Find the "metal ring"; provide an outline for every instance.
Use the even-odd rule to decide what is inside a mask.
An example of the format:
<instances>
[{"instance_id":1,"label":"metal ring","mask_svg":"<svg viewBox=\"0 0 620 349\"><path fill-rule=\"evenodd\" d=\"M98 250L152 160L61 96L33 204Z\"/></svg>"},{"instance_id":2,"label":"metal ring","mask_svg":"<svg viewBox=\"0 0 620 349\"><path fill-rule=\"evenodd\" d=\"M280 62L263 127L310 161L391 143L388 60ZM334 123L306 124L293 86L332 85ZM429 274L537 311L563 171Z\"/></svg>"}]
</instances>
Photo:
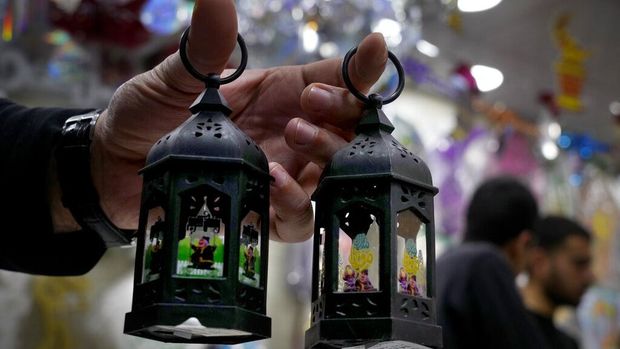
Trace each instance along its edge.
<instances>
[{"instance_id":1,"label":"metal ring","mask_svg":"<svg viewBox=\"0 0 620 349\"><path fill-rule=\"evenodd\" d=\"M241 50L241 61L239 66L235 72L225 78L221 78L218 74L211 74L205 75L201 73L193 67L187 55L187 44L189 33L191 26L189 26L184 32L181 38L179 54L180 53L181 60L188 72L195 78L205 83L209 87L218 87L222 84L226 84L231 82L238 78L243 72L247 66L248 54L247 48L243 39L239 33L237 36L237 41Z\"/></svg>"},{"instance_id":2,"label":"metal ring","mask_svg":"<svg viewBox=\"0 0 620 349\"><path fill-rule=\"evenodd\" d=\"M372 107L381 108L381 106L392 102L400 95L404 88L404 84L405 80L403 67L397 57L392 52L388 51L388 57L392 62L397 70L399 81L395 92L387 98L384 98L377 94L371 94L370 96L366 96L356 89L351 81L348 70L348 66L352 57L357 51L358 47L354 47L345 55L342 66L342 71L343 79L347 87L352 94L367 105Z\"/></svg>"}]
</instances>

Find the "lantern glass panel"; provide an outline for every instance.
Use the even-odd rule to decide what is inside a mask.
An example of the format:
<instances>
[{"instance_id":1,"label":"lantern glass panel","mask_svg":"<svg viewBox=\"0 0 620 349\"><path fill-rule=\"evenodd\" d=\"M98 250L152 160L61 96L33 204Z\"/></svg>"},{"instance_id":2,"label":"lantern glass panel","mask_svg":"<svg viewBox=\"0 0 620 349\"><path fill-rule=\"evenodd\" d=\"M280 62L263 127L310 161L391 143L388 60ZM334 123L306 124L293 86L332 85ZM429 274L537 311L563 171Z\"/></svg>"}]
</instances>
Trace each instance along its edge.
<instances>
[{"instance_id":1,"label":"lantern glass panel","mask_svg":"<svg viewBox=\"0 0 620 349\"><path fill-rule=\"evenodd\" d=\"M325 281L325 256L324 252L325 246L325 228L322 227L318 230L320 231L319 254L319 263L318 265L319 273L318 294L321 295L322 294Z\"/></svg>"},{"instance_id":2,"label":"lantern glass panel","mask_svg":"<svg viewBox=\"0 0 620 349\"><path fill-rule=\"evenodd\" d=\"M427 296L426 255L427 248L426 233L426 226L412 210L407 210L397 213L397 250L398 274L397 276L399 293L425 297Z\"/></svg>"},{"instance_id":3,"label":"lantern glass panel","mask_svg":"<svg viewBox=\"0 0 620 349\"><path fill-rule=\"evenodd\" d=\"M163 260L162 255L163 240L165 229L165 213L162 207L156 207L149 210L147 219L144 249L143 274L143 283L159 279L162 267Z\"/></svg>"},{"instance_id":4,"label":"lantern glass panel","mask_svg":"<svg viewBox=\"0 0 620 349\"><path fill-rule=\"evenodd\" d=\"M376 216L362 206L358 206L346 210L339 216L338 259L338 279L337 292L370 292L379 290L379 226Z\"/></svg>"},{"instance_id":5,"label":"lantern glass panel","mask_svg":"<svg viewBox=\"0 0 620 349\"><path fill-rule=\"evenodd\" d=\"M223 277L224 273L225 243L229 209L229 198L223 194L207 186L202 186L181 194L181 201L179 225L178 230L179 234L176 275L185 277L210 279Z\"/></svg>"},{"instance_id":6,"label":"lantern glass panel","mask_svg":"<svg viewBox=\"0 0 620 349\"><path fill-rule=\"evenodd\" d=\"M255 287L259 287L261 274L260 266L261 238L260 234L262 217L256 211L250 211L244 218L241 223L241 227L239 261L239 281L247 285Z\"/></svg>"}]
</instances>

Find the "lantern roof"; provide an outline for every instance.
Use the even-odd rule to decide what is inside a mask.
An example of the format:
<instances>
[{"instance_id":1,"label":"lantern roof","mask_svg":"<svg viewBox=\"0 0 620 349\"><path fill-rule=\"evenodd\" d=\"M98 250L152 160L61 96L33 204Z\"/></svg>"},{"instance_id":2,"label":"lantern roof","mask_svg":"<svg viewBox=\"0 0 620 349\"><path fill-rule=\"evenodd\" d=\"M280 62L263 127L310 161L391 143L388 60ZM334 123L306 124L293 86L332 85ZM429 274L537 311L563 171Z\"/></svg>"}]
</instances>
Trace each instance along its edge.
<instances>
[{"instance_id":1,"label":"lantern roof","mask_svg":"<svg viewBox=\"0 0 620 349\"><path fill-rule=\"evenodd\" d=\"M315 193L316 196L333 181L344 181L353 179L390 178L413 184L424 188L433 193L437 193L437 188L433 187L431 173L428 167L421 159L406 148L391 135L394 127L380 108L368 108L364 112L361 120L356 129L357 137L334 155L323 172L319 187Z\"/></svg>"},{"instance_id":2,"label":"lantern roof","mask_svg":"<svg viewBox=\"0 0 620 349\"><path fill-rule=\"evenodd\" d=\"M232 113L217 88L207 88L196 100L190 109L195 114L174 130L157 141L148 154L144 170L160 165L170 159L185 160L189 161L194 160L241 164L268 175L268 164L266 156L258 145L248 136L239 129L228 117Z\"/></svg>"}]
</instances>

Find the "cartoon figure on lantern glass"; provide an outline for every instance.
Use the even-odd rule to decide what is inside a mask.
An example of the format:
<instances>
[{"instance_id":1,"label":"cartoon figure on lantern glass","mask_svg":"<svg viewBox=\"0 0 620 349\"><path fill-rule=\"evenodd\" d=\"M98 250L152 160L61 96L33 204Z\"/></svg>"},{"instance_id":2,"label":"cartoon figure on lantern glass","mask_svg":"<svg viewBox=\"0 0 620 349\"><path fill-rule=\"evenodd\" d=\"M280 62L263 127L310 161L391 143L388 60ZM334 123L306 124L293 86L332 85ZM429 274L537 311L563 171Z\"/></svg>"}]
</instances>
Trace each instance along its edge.
<instances>
[{"instance_id":1,"label":"cartoon figure on lantern glass","mask_svg":"<svg viewBox=\"0 0 620 349\"><path fill-rule=\"evenodd\" d=\"M257 229L261 226L261 216L256 212L250 211L241 222L241 228L239 262L239 281L250 286L258 287L260 283L260 252L261 242L260 235Z\"/></svg>"},{"instance_id":2,"label":"cartoon figure on lantern glass","mask_svg":"<svg viewBox=\"0 0 620 349\"><path fill-rule=\"evenodd\" d=\"M423 250L426 251L426 233L425 226L413 212L408 210L397 213L397 237L398 249L397 251L399 266L397 278L400 293L418 296L426 296L426 268L424 254Z\"/></svg>"},{"instance_id":3,"label":"cartoon figure on lantern glass","mask_svg":"<svg viewBox=\"0 0 620 349\"><path fill-rule=\"evenodd\" d=\"M146 233L148 243L145 243L143 279L142 282L147 282L159 279L163 261L162 248L163 235L165 230L165 223L162 218L165 214L161 207L157 207L149 210L148 221L152 222L148 227Z\"/></svg>"},{"instance_id":4,"label":"cartoon figure on lantern glass","mask_svg":"<svg viewBox=\"0 0 620 349\"><path fill-rule=\"evenodd\" d=\"M215 193L209 193L209 195L201 196L191 196L182 200L182 215L188 218L181 220L182 229L180 231L177 259L177 275L186 277L207 278L221 277L223 273L223 265L226 227L221 217L222 209L225 199Z\"/></svg>"},{"instance_id":5,"label":"cartoon figure on lantern glass","mask_svg":"<svg viewBox=\"0 0 620 349\"><path fill-rule=\"evenodd\" d=\"M339 231L339 250L338 267L339 273L342 277L338 286L338 292L369 292L378 290L379 262L378 248L379 244L379 227L376 221L376 217L363 208L358 209L345 212L341 217L341 227ZM377 287L373 286L373 279L377 282Z\"/></svg>"}]
</instances>

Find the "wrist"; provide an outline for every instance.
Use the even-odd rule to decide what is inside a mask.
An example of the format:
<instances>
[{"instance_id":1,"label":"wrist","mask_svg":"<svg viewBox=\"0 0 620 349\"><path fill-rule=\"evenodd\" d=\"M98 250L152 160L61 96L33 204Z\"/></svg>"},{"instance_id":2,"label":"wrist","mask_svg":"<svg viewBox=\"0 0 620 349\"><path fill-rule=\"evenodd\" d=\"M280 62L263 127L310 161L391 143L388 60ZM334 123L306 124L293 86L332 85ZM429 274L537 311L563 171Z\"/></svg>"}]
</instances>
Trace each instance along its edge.
<instances>
[{"instance_id":1,"label":"wrist","mask_svg":"<svg viewBox=\"0 0 620 349\"><path fill-rule=\"evenodd\" d=\"M58 181L61 193L62 203L71 213L76 222L84 229L96 232L102 239L108 247L126 245L130 243L132 232L119 229L108 217L109 204L105 210L100 203L107 201L100 199L100 192L105 192L102 187L105 168L99 168L98 164L104 163L99 156L100 151L93 151L95 126L100 113L97 111L69 118L64 125L60 142L56 154Z\"/></svg>"},{"instance_id":2,"label":"wrist","mask_svg":"<svg viewBox=\"0 0 620 349\"><path fill-rule=\"evenodd\" d=\"M49 168L48 189L48 194L50 205L51 215L53 227L55 233L64 233L77 231L81 229L80 225L76 221L70 211L62 204L61 195L61 191L57 173L57 166L55 157L51 157Z\"/></svg>"}]
</instances>

